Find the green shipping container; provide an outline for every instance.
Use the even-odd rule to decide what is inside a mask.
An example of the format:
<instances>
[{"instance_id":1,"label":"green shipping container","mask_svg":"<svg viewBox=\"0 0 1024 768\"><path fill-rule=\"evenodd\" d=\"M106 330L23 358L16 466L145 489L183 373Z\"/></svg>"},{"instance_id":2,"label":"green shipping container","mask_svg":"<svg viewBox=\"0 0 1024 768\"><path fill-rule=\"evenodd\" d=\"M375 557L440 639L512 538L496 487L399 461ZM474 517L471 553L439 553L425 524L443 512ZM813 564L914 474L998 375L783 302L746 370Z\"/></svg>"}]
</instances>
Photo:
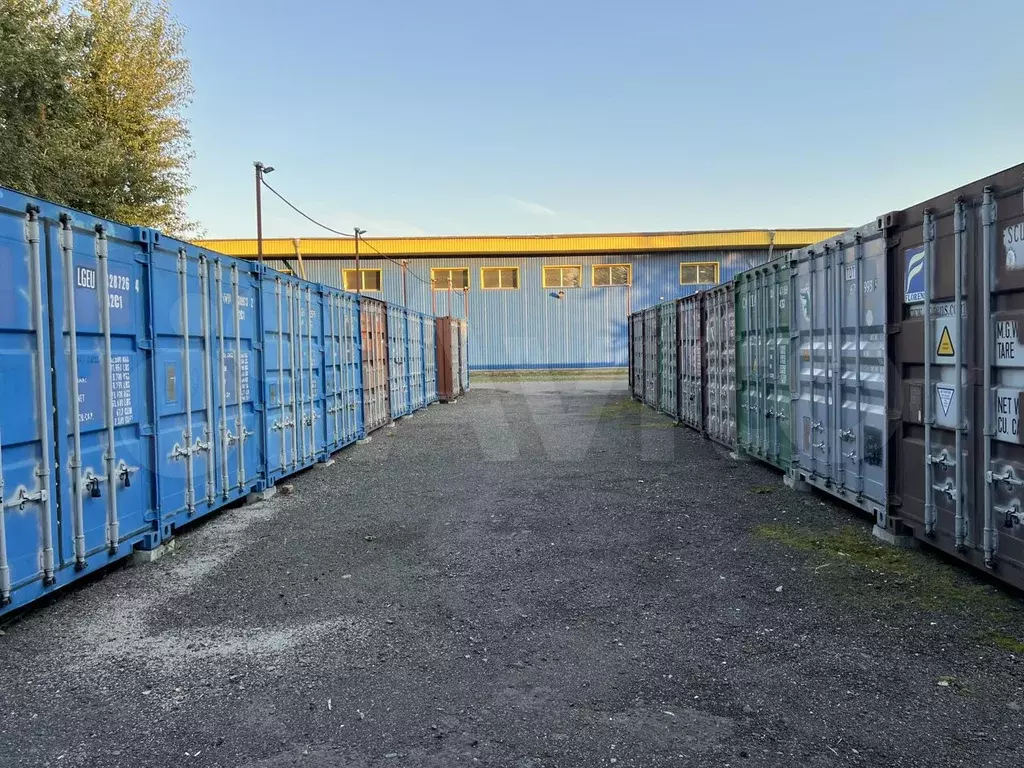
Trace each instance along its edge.
<instances>
[{"instance_id":1,"label":"green shipping container","mask_svg":"<svg viewBox=\"0 0 1024 768\"><path fill-rule=\"evenodd\" d=\"M788 472L792 464L793 442L789 377L791 304L790 300L790 269L785 261L777 260L740 274L736 279L736 322L737 440L740 451Z\"/></svg>"}]
</instances>

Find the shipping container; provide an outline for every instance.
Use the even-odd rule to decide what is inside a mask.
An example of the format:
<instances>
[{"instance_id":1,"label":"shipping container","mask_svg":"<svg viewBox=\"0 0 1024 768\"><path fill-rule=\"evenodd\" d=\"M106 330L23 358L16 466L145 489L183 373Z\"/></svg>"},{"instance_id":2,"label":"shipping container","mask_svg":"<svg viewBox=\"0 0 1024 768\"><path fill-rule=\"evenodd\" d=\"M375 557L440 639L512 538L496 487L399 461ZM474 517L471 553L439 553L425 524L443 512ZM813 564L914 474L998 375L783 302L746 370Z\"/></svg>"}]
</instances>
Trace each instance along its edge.
<instances>
[{"instance_id":1,"label":"shipping container","mask_svg":"<svg viewBox=\"0 0 1024 768\"><path fill-rule=\"evenodd\" d=\"M793 476L874 514L884 513L887 497L885 462L887 425L886 348L886 277L887 251L884 231L874 222L827 241L788 254L793 296L793 436L795 451L792 468Z\"/></svg>"},{"instance_id":2,"label":"shipping container","mask_svg":"<svg viewBox=\"0 0 1024 768\"><path fill-rule=\"evenodd\" d=\"M660 334L658 309L655 305L644 310L642 323L644 336L644 362L643 366L644 374L643 401L657 411L659 408L659 396L660 392L659 373L659 344Z\"/></svg>"},{"instance_id":3,"label":"shipping container","mask_svg":"<svg viewBox=\"0 0 1024 768\"><path fill-rule=\"evenodd\" d=\"M878 226L887 232L892 283L901 289L890 292L889 309L896 322L890 338L893 434L888 460L891 498L888 517L878 524L894 533L910 528L916 536L1014 585L1024 588L1024 517L1020 511L1024 485L1024 452L1019 427L1021 395L1024 390L1024 353L1018 354L1020 323L1024 316L1024 263L1024 219L1024 165L1020 165L907 209L880 217Z\"/></svg>"},{"instance_id":4,"label":"shipping container","mask_svg":"<svg viewBox=\"0 0 1024 768\"><path fill-rule=\"evenodd\" d=\"M735 373L736 351L734 289L731 282L701 293L701 305L704 328L703 371L704 429L706 436L727 447L736 448L736 377Z\"/></svg>"},{"instance_id":5,"label":"shipping container","mask_svg":"<svg viewBox=\"0 0 1024 768\"><path fill-rule=\"evenodd\" d=\"M628 319L629 333L628 331L629 347L628 359L629 363L629 376L631 393L633 398L642 402L644 398L644 383L645 379L644 366L644 343L645 337L643 325L644 312L637 312L630 315Z\"/></svg>"},{"instance_id":6,"label":"shipping container","mask_svg":"<svg viewBox=\"0 0 1024 768\"><path fill-rule=\"evenodd\" d=\"M388 361L390 400L390 413L392 421L412 412L410 385L410 373L408 363L409 344L408 337L408 311L402 307L388 304L386 309L387 315Z\"/></svg>"},{"instance_id":7,"label":"shipping container","mask_svg":"<svg viewBox=\"0 0 1024 768\"><path fill-rule=\"evenodd\" d=\"M704 366L701 302L701 293L677 301L676 308L677 322L679 330L678 348L679 366L679 412L678 421L695 430L704 432L703 388Z\"/></svg>"},{"instance_id":8,"label":"shipping container","mask_svg":"<svg viewBox=\"0 0 1024 768\"><path fill-rule=\"evenodd\" d=\"M661 410L671 416L678 417L679 407L678 394L678 373L679 345L677 309L677 301L663 303L658 306L659 326L658 357L660 387L659 400Z\"/></svg>"},{"instance_id":9,"label":"shipping container","mask_svg":"<svg viewBox=\"0 0 1024 768\"><path fill-rule=\"evenodd\" d=\"M793 455L791 410L789 380L791 307L789 302L790 288L790 270L785 260L777 260L743 273L736 278L735 320L736 328L736 355L737 445L742 452L786 471L790 469Z\"/></svg>"}]
</instances>

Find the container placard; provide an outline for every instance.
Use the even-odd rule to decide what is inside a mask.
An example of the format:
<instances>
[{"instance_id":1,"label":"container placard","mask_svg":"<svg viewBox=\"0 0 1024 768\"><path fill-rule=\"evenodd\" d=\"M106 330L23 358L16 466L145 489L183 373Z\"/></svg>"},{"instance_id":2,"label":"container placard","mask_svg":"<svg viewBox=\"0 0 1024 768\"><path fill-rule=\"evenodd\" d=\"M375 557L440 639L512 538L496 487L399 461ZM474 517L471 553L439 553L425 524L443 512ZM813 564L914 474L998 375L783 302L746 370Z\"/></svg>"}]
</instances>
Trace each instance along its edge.
<instances>
[{"instance_id":1,"label":"container placard","mask_svg":"<svg viewBox=\"0 0 1024 768\"><path fill-rule=\"evenodd\" d=\"M1016 444L1021 442L1019 434L1019 401L1021 390L1009 388L996 388L993 393L994 398L993 411L995 417L996 439Z\"/></svg>"},{"instance_id":2,"label":"container placard","mask_svg":"<svg viewBox=\"0 0 1024 768\"><path fill-rule=\"evenodd\" d=\"M1024 268L1024 233L1024 223L1018 223L1004 229L1003 236L1003 242L1005 250L1005 265L1008 270L1015 270ZM1022 254L1017 254L1016 250L1022 250Z\"/></svg>"},{"instance_id":3,"label":"container placard","mask_svg":"<svg viewBox=\"0 0 1024 768\"><path fill-rule=\"evenodd\" d=\"M105 428L104 413L104 367L101 356L96 354L80 354L78 358L79 376L78 386L79 412L79 422L83 430L98 429ZM134 423L135 419L133 396L133 355L115 355L111 361L111 384L112 404L115 427Z\"/></svg>"},{"instance_id":4,"label":"container placard","mask_svg":"<svg viewBox=\"0 0 1024 768\"><path fill-rule=\"evenodd\" d=\"M994 320L993 336L994 342L995 366L1000 367L1021 367L1024 363L1021 353L1018 349L1019 341L1017 320Z\"/></svg>"}]
</instances>

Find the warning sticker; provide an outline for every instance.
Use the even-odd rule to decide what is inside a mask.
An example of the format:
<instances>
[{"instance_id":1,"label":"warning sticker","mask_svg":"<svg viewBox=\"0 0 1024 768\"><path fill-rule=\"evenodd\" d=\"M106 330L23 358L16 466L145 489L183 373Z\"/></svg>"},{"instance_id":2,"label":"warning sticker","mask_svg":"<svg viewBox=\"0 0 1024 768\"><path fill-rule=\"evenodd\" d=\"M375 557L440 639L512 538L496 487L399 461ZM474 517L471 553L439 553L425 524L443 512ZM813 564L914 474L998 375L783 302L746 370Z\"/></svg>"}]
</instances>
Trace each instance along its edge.
<instances>
[{"instance_id":1,"label":"warning sticker","mask_svg":"<svg viewBox=\"0 0 1024 768\"><path fill-rule=\"evenodd\" d=\"M936 352L937 356L950 357L955 356L955 352L948 326L943 326Z\"/></svg>"},{"instance_id":2,"label":"warning sticker","mask_svg":"<svg viewBox=\"0 0 1024 768\"><path fill-rule=\"evenodd\" d=\"M936 389L943 415L948 416L955 391L954 388L938 385Z\"/></svg>"}]
</instances>

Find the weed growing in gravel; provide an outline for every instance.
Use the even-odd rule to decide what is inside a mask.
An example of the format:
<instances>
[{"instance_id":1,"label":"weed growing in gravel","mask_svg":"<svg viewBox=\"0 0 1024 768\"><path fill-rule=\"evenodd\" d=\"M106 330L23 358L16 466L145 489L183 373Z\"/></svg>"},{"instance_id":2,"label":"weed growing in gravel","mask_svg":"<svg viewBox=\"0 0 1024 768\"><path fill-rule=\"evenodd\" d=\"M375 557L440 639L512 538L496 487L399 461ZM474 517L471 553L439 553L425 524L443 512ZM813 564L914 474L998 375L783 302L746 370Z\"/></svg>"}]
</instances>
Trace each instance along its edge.
<instances>
[{"instance_id":1,"label":"weed growing in gravel","mask_svg":"<svg viewBox=\"0 0 1024 768\"><path fill-rule=\"evenodd\" d=\"M852 601L868 600L873 610L891 609L896 611L919 610L944 614L969 614L971 623L988 625L982 632L983 638L1005 651L1024 654L1024 644L1015 638L1024 630L1024 610L1019 600L1015 600L1002 591L980 582L929 552L899 549L879 543L863 528L847 526L837 530L821 530L781 523L759 525L754 531L755 538L771 541L808 554L814 562L815 572L840 590L841 595Z\"/></svg>"},{"instance_id":2,"label":"weed growing in gravel","mask_svg":"<svg viewBox=\"0 0 1024 768\"><path fill-rule=\"evenodd\" d=\"M589 414L592 418L603 419L621 419L627 417L634 419L644 414L645 405L628 397L593 409ZM667 418L650 412L650 418L642 418L632 422L632 425L642 428L675 428L675 423Z\"/></svg>"}]
</instances>

